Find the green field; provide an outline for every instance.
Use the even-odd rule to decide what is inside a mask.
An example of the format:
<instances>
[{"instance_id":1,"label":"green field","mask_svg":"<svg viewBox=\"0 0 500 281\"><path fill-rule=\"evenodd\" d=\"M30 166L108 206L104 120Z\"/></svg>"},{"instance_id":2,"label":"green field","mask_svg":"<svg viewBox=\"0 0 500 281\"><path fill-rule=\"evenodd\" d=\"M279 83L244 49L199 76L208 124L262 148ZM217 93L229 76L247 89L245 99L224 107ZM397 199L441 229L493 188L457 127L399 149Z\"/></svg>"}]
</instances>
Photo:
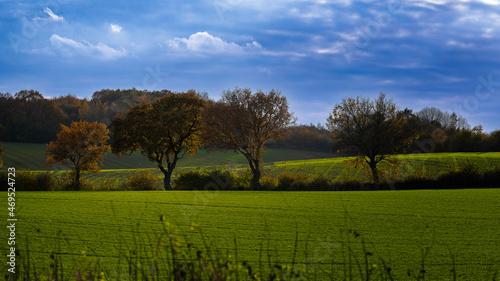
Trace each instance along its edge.
<instances>
[{"instance_id":1,"label":"green field","mask_svg":"<svg viewBox=\"0 0 500 281\"><path fill-rule=\"evenodd\" d=\"M264 175L270 177L277 177L283 173L307 175L311 178L319 175L323 175L340 182L352 179L370 181L368 177L359 170L347 169L344 165L344 161L350 158L340 157L331 153L281 149L274 148L269 150L264 156ZM417 174L422 174L430 178L438 176L444 172L472 163L481 171L500 167L500 152L490 152L488 153L444 153L397 155L398 159L402 160L403 164L399 170L401 178ZM82 177L92 187L99 189L115 189L120 187L136 169L150 169L158 178L158 187L161 188L163 176L158 168L137 152L129 156L118 158L112 154L108 154L105 158L102 172L98 174L87 173ZM57 166L50 168L44 166L45 160L44 151L46 146L39 144L26 144L5 143L5 152L3 169L14 166L17 170L28 169L42 171L65 171L69 167ZM219 167L243 174L248 171L248 165L243 156L232 152L215 152L209 153L205 150L201 150L198 155L190 159L181 159L173 175L174 180L180 172L192 169L210 169L214 167Z\"/></svg>"},{"instance_id":2,"label":"green field","mask_svg":"<svg viewBox=\"0 0 500 281\"><path fill-rule=\"evenodd\" d=\"M462 167L468 163L472 163L477 166L479 170L485 170L500 167L500 153L495 152L491 153L442 153L428 154L398 155L397 158L405 162L400 169L401 177L409 176L418 173L424 174L429 177L435 177L452 168ZM364 179L368 181L370 179L359 170L348 170L344 165L344 160L349 159L345 157L330 158L301 160L278 161L272 163L268 162L264 167L264 175L272 177L278 177L281 173L300 174L305 174L312 178L318 175L325 175L334 180L341 181L351 179ZM103 180L120 183L125 181L133 173L137 171L134 169L105 169L99 174L88 174L84 176L92 185L98 186ZM241 174L248 170L248 165L228 160L224 165L224 161L219 162L218 166L224 168L237 172ZM192 169L209 169L217 165L213 163L203 166L186 166L177 168L174 174L174 179L180 172ZM151 168L154 174L158 176L158 183L161 184L162 174L157 168ZM273 153L279 153L275 149Z\"/></svg>"},{"instance_id":3,"label":"green field","mask_svg":"<svg viewBox=\"0 0 500 281\"><path fill-rule=\"evenodd\" d=\"M3 143L5 150L5 154L3 157L4 167L15 167L19 170L23 169L36 170L64 170L69 168L57 164L50 168L45 166L46 158L44 152L47 146L43 144ZM210 153L206 150L200 150L198 154L190 159L181 159L178 163L178 168L187 167L192 167L222 165L246 164L247 162L244 156L239 153L234 153L233 151L223 152L212 152ZM325 158L335 157L336 155L332 153L285 149L275 149L268 150L263 159L265 163L271 164L278 161L299 160ZM105 157L103 164L103 169L127 169L150 168L156 168L156 164L150 162L137 151L131 155L119 158L112 153L108 153Z\"/></svg>"},{"instance_id":4,"label":"green field","mask_svg":"<svg viewBox=\"0 0 500 281\"><path fill-rule=\"evenodd\" d=\"M366 240L367 249L375 255L369 257L371 263L381 266L378 256L390 264L396 280L406 280L408 270L415 276L421 269L422 253L429 249L425 260L426 280L451 280L454 263L459 280L492 280L494 272L500 269L500 189L476 189L472 190L443 190L348 192L172 192L16 192L18 222L17 239L19 249L29 247L34 261L39 267L48 262L51 249L60 252L66 261L77 263L84 250L90 258L96 255L115 272L120 250L134 246L134 241L140 245L156 244L161 231L160 215L164 215L168 221L199 244L200 231L206 239L213 242L224 254L227 249L234 254L235 240L239 258L257 266L262 258L266 264L268 254L279 257L283 263L291 263L297 234L296 263L308 267L309 274L319 273L319 280L329 280L333 269L341 271L346 244L353 249L353 255L360 259L364 258L361 252L361 238ZM362 235L356 239L347 231L353 229ZM192 223L200 225L194 231L190 230ZM2 231L2 240L7 242L7 233ZM6 202L6 194L2 193L2 201ZM3 254L7 243L2 243Z\"/></svg>"},{"instance_id":5,"label":"green field","mask_svg":"<svg viewBox=\"0 0 500 281\"><path fill-rule=\"evenodd\" d=\"M490 152L488 153L443 153L421 154L412 154L398 155L397 158L403 162L400 172L403 175L409 175L417 171L430 176L436 176L452 167L460 167L470 163L474 163L481 170L500 167L500 152ZM348 158L342 157L336 158L276 162L267 168L270 175L276 175L282 172L295 173L320 174L326 174L334 178L344 174L348 176L349 173L342 162ZM357 177L362 175L356 172L351 170L353 175Z\"/></svg>"}]
</instances>

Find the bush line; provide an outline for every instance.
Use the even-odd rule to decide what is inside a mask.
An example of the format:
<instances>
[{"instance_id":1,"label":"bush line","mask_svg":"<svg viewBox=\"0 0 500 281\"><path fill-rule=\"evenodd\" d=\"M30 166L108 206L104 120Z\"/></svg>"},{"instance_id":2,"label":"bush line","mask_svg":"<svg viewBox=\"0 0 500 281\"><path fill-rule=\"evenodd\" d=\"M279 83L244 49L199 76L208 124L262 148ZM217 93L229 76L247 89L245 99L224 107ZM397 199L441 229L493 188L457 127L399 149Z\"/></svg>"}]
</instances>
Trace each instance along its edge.
<instances>
[{"instance_id":1,"label":"bush line","mask_svg":"<svg viewBox=\"0 0 500 281\"><path fill-rule=\"evenodd\" d=\"M500 168L481 169L473 163L469 163L459 168L451 167L436 177L430 177L418 171L406 177L390 181L386 180L376 185L365 180L340 176L334 179L324 174L315 175L311 177L309 174L297 173L282 173L276 177L264 176L261 180L261 190L268 191L351 191L374 190L442 189L481 188L500 188ZM249 172L241 174L230 170L217 168L206 170L199 169L181 172L173 181L174 190L251 190L251 182L252 176ZM62 176L49 172L38 172L26 170L16 172L16 189L24 191L40 191L73 190L74 184L70 172ZM108 179L102 180L98 186L93 186L84 180L81 186L81 190L161 190L159 178L149 170L139 170L134 173L124 182L115 181ZM0 182L7 183L7 171L0 171ZM7 190L7 185L2 189Z\"/></svg>"}]
</instances>

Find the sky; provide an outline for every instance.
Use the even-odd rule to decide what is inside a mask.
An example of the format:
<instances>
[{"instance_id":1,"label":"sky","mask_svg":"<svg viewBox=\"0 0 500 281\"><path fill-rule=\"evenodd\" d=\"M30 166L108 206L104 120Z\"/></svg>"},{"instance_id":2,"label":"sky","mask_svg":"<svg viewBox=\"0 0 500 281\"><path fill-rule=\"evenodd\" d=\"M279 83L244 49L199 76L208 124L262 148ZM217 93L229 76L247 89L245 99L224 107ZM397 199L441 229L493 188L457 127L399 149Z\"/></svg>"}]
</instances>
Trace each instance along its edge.
<instances>
[{"instance_id":1,"label":"sky","mask_svg":"<svg viewBox=\"0 0 500 281\"><path fill-rule=\"evenodd\" d=\"M21 1L0 0L0 92L13 94L24 89L35 89L48 98L69 94L89 98L96 91L103 89L136 89L184 91L194 89L217 99L222 91L236 87L267 91L276 89L286 96L299 124L325 123L334 106L344 98L361 96L375 98L382 92L394 100L401 109L408 108L417 111L425 107L435 107L464 116L472 126L481 124L487 133L500 128L500 0L394 0L386 1L324 0L254 1L234 0L185 0L121 1L60 0Z\"/></svg>"}]
</instances>

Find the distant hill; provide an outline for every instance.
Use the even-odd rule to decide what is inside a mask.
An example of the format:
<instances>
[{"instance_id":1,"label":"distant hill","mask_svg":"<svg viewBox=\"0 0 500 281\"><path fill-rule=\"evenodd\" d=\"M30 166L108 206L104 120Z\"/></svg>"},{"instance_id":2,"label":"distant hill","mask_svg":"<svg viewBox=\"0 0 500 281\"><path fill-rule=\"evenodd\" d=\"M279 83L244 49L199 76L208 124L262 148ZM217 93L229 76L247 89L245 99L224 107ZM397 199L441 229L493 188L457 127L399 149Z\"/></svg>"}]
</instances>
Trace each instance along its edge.
<instances>
[{"instance_id":1,"label":"distant hill","mask_svg":"<svg viewBox=\"0 0 500 281\"><path fill-rule=\"evenodd\" d=\"M46 146L45 144L7 143L3 143L5 150L5 154L3 157L3 165L2 169L9 167L14 167L18 170L24 169L37 170L53 170L55 167L49 168L44 166L46 162L46 157L44 153ZM200 150L197 156L190 159L187 158L179 160L178 167L191 167L233 164L248 164L243 155L235 153L231 151L223 152L213 152L209 153L205 150ZM280 161L303 160L311 159L332 158L338 155L332 153L278 148L269 148L264 156L264 163L268 165ZM105 157L103 165L103 169L126 169L149 168L156 168L156 164L150 162L137 151L131 155L119 158L112 153L108 153ZM68 167L60 166L54 169L68 169Z\"/></svg>"}]
</instances>

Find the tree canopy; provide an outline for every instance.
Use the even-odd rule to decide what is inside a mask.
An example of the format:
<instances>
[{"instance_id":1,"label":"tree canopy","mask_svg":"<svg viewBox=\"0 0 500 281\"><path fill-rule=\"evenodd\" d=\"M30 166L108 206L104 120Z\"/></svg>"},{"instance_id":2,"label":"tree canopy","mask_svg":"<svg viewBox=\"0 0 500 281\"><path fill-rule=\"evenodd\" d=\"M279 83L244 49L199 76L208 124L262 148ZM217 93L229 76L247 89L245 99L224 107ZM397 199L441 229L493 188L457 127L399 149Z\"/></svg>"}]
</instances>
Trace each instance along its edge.
<instances>
[{"instance_id":1,"label":"tree canopy","mask_svg":"<svg viewBox=\"0 0 500 281\"><path fill-rule=\"evenodd\" d=\"M44 143L49 141L55 139L56 135L60 128L59 125L64 119L64 113L57 106L53 100L45 99L39 92L32 90L24 90L17 93L13 96L6 94L0 94L0 126L5 129L2 139L5 141L18 142L33 142Z\"/></svg>"},{"instance_id":2,"label":"tree canopy","mask_svg":"<svg viewBox=\"0 0 500 281\"><path fill-rule=\"evenodd\" d=\"M96 122L90 123L86 121L80 121L78 122L73 122L70 127L61 124L61 130L57 135L57 140L49 143L45 152L47 159L47 165L51 166L55 163L65 164L67 163L71 164L75 175L75 188L80 189L80 176L81 172L88 171L95 173L100 172L104 154L110 150L110 146L105 143L109 138L107 129L105 124Z\"/></svg>"},{"instance_id":3,"label":"tree canopy","mask_svg":"<svg viewBox=\"0 0 500 281\"><path fill-rule=\"evenodd\" d=\"M377 170L377 164L384 160L388 160L391 155L405 152L410 146L412 142L417 136L416 132L410 126L404 114L399 114L398 108L392 100L386 98L385 94L381 93L377 99L372 101L368 98L361 97L353 98L344 98L341 103L335 106L332 113L327 120L327 124L332 134L332 138L339 149L359 155L358 159L362 160L368 165L371 170L374 183L379 183L379 174Z\"/></svg>"},{"instance_id":4,"label":"tree canopy","mask_svg":"<svg viewBox=\"0 0 500 281\"><path fill-rule=\"evenodd\" d=\"M265 153L264 146L269 139L277 139L285 137L285 132L294 122L293 114L289 112L289 107L287 99L278 91L273 90L267 93L260 91L252 93L250 89L235 88L234 90L228 90L223 92L220 101L210 101L207 106L204 116L205 138L208 142L211 150L233 150L241 153L246 157L253 175L253 184L254 188L259 189L262 169L262 157Z\"/></svg>"},{"instance_id":5,"label":"tree canopy","mask_svg":"<svg viewBox=\"0 0 500 281\"><path fill-rule=\"evenodd\" d=\"M172 93L151 103L143 103L130 108L124 113L118 115L111 121L111 131L114 139L112 145L112 152L119 156L135 151L139 151L151 161L157 163L164 176L164 188L167 190L171 189L171 175L179 160L186 156L190 157L198 153L198 148L202 145L201 134L201 118L205 102L203 98L193 90L183 93Z\"/></svg>"}]
</instances>

